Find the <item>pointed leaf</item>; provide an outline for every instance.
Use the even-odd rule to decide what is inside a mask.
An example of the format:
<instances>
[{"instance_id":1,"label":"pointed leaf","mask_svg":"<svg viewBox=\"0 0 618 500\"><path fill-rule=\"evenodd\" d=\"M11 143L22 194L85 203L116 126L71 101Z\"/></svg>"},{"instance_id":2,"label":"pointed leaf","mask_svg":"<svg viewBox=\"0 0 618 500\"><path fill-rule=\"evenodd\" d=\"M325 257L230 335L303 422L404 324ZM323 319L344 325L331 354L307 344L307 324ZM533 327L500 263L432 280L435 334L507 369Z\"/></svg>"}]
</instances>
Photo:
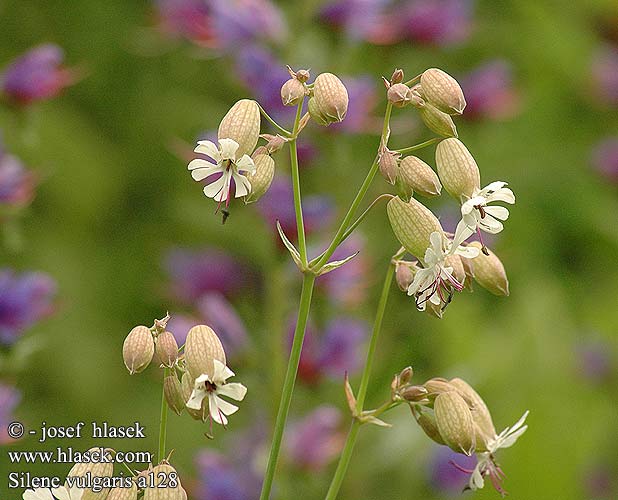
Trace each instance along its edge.
<instances>
[{"instance_id":1,"label":"pointed leaf","mask_svg":"<svg viewBox=\"0 0 618 500\"><path fill-rule=\"evenodd\" d=\"M326 274L342 266L354 258L359 252L353 254L342 260L334 261L330 262L323 266L319 273L319 276Z\"/></svg>"},{"instance_id":2,"label":"pointed leaf","mask_svg":"<svg viewBox=\"0 0 618 500\"><path fill-rule=\"evenodd\" d=\"M284 245L288 250L297 266L302 270L302 264L299 252L285 234L278 220L276 224L278 232Z\"/></svg>"}]
</instances>

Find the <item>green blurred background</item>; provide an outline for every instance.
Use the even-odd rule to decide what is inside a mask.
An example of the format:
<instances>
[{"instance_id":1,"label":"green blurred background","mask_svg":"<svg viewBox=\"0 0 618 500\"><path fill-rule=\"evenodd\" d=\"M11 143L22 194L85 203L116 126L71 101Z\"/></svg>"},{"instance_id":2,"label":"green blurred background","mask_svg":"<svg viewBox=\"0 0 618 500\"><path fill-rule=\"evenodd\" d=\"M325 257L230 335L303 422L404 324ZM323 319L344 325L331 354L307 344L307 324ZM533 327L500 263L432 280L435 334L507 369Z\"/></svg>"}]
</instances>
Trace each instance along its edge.
<instances>
[{"instance_id":1,"label":"green blurred background","mask_svg":"<svg viewBox=\"0 0 618 500\"><path fill-rule=\"evenodd\" d=\"M404 42L384 46L355 40L315 20L319 2L277 2L288 23L288 38L270 48L286 64L346 75L372 75L379 100L375 115L383 108L379 77L401 66L410 77L433 65L459 77L492 58L506 59L512 67L517 110L502 119L457 120L460 137L478 161L484 183L506 179L518 197L505 230L493 246L508 270L511 297L498 299L481 289L457 296L441 321L416 312L412 300L393 288L368 401L377 405L387 393L391 375L411 363L418 383L433 376L461 376L476 386L490 407L498 430L513 423L529 408L529 430L514 447L498 457L507 475L505 486L514 499L575 499L616 498L618 459L616 348L618 277L618 190L590 166L591 149L603 137L618 133L617 109L596 99L591 88L591 60L603 41L598 25L617 22L614 2L522 0L472 3L472 30L466 41L446 46ZM15 416L32 428L43 422L65 425L90 420L145 424L149 437L143 442L110 442L120 449L156 449L161 377L153 367L140 376L128 376L122 363L121 344L129 329L177 308L167 292L169 278L161 263L169 248L217 246L240 258L268 283L274 266L286 261L272 242L272 232L252 207L238 204L224 227L172 148L178 139L190 144L204 131L213 130L232 102L252 93L237 75L232 57L170 39L158 30L150 1L3 1L0 5L0 67L39 42L55 42L65 50L68 66L79 68L82 79L52 100L21 110L3 107L0 122L6 148L40 173L36 199L19 219L20 249L1 249L1 267L44 270L58 282L57 312L28 332L5 358L4 376L24 394ZM387 417L394 429L364 428L340 497L353 499L444 498L426 479L434 445L421 433L406 409L400 408ZM301 174L305 193L327 193L335 200L338 221L374 157L377 135L332 133L311 124L308 133L318 150L317 160ZM228 435L275 411L270 372L272 337L286 334L271 330L264 284L233 300L252 337L251 349L232 367L249 389L249 397L231 423ZM361 228L367 242L367 300L354 306L352 314L371 322L386 261L397 245L382 210L375 210ZM222 430L212 442L202 437L206 425L171 415L168 442L181 477L197 477L193 458L200 448L229 446ZM281 472L279 498L320 498L332 475L333 464L317 472L300 472L285 464ZM344 408L340 381L327 381L317 386L298 386L291 415L299 415L324 402ZM432 136L417 126L413 110L395 111L393 145L403 147ZM590 345L599 346L609 365L601 378L586 376L582 358ZM297 278L276 283L291 302L283 310L292 312L299 285ZM38 474L66 474L66 465L22 467ZM29 439L13 444L10 449L49 449ZM590 488L591 477L607 474L605 489ZM9 464L3 451L0 475L20 468ZM389 187L379 178L372 187L373 197ZM278 153L277 164L283 174L287 172L286 154ZM488 487L475 498L496 498L497 493ZM429 206L456 205L445 195ZM332 231L310 238L318 246ZM12 497L2 479L0 497ZM432 148L420 155L433 165ZM81 449L95 443L83 439Z\"/></svg>"}]
</instances>

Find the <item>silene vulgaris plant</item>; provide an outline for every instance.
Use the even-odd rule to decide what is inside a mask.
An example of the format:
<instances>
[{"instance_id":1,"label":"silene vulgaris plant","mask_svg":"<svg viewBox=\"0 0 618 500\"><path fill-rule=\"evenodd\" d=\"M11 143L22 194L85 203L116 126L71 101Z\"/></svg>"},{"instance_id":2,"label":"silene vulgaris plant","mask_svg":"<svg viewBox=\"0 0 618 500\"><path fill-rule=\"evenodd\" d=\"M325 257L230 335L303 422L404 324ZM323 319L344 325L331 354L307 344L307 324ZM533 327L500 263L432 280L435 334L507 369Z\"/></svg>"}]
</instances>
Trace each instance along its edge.
<instances>
[{"instance_id":1,"label":"silene vulgaris plant","mask_svg":"<svg viewBox=\"0 0 618 500\"><path fill-rule=\"evenodd\" d=\"M515 424L498 433L486 403L472 387L462 379L432 378L423 383L412 383L413 369L407 366L393 378L388 399L374 410L364 406L384 314L393 281L410 297L410 307L441 318L450 302L474 281L495 295L509 295L508 281L502 261L485 245L484 233L500 233L509 214L506 204L515 204L515 196L505 181L482 182L477 162L459 138L453 118L463 113L467 102L457 81L441 69L432 68L405 82L404 71L397 69L389 79L384 78L386 101L382 131L366 176L328 246L314 258L308 256L303 214L297 140L311 121L321 126L344 121L348 108L349 95L342 81L333 73L320 73L313 81L309 71L289 69L290 78L281 85L282 104L296 108L294 122L287 127L278 123L255 100L245 99L236 102L220 122L217 141L199 141L195 148L196 157L187 165L192 178L202 184L204 194L214 201L213 212L222 213L224 223L236 203L252 204L268 191L275 174L277 154L285 148L289 150L297 235L286 235L277 222L278 234L303 278L294 334L262 487L261 500L270 499L299 363L316 278L347 264L356 254L333 261L334 252L348 239L370 211L386 204L386 216L400 245L385 264L386 272L363 371L356 390L346 376L344 390L351 415L351 426L328 491L324 491L326 499L335 499L343 482L361 426L368 424L390 427L383 416L394 407L408 404L412 418L429 438L461 454L478 456L474 470L458 467L469 475L468 489L482 489L487 479L501 495L504 474L496 459L499 449L510 447L525 432L527 411ZM168 407L178 414L185 412L192 418L205 421L207 435L214 438L216 426L233 427L233 416L248 390L242 383L231 381L235 373L227 366L225 352L216 332L207 325L196 325L188 332L185 345L179 347L167 327L168 317L155 321L154 327L136 326L126 338L123 349L124 363L131 374L144 370L153 360L162 368L163 388L158 467L172 467L166 454L166 430ZM405 113L415 110L434 137L415 145L395 148L389 144L391 116L395 109ZM444 231L438 218L417 197L439 197L443 188L460 205L461 219L453 234ZM379 173L390 189L360 211L366 195ZM144 498L187 498L179 481L176 492L144 492ZM435 169L414 155L415 151L435 146ZM141 489L135 488L127 498L137 498ZM242 380L242 366L237 368Z\"/></svg>"}]
</instances>

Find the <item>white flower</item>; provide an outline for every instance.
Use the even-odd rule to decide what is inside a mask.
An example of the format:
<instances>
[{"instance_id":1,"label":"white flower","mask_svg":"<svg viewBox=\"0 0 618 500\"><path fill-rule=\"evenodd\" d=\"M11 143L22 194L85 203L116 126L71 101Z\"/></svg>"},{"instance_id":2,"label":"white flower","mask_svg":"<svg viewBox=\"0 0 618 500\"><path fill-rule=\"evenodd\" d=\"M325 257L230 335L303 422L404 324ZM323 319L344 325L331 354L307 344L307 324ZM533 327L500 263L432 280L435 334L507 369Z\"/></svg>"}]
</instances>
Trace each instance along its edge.
<instances>
[{"instance_id":1,"label":"white flower","mask_svg":"<svg viewBox=\"0 0 618 500\"><path fill-rule=\"evenodd\" d=\"M253 160L246 154L237 159L236 154L240 144L231 139L220 139L218 149L212 141L200 141L194 151L207 156L212 159L215 163L200 159L195 159L190 162L188 167L194 180L200 181L215 174L222 174L219 178L208 184L204 188L204 194L220 203L225 201L228 206L230 199L232 178L235 185L235 197L245 196L251 192L251 185L244 173L252 173L256 170Z\"/></svg>"},{"instance_id":2,"label":"white flower","mask_svg":"<svg viewBox=\"0 0 618 500\"><path fill-rule=\"evenodd\" d=\"M424 261L424 268L418 270L407 291L408 295L416 297L416 305L419 310L425 310L427 300L438 307L441 303L448 304L453 288L458 291L463 290L463 285L453 275L453 268L446 265L445 261L448 256L456 254L468 258L475 258L479 252L477 248L471 247L456 246L451 242L445 242L442 234L436 231L430 234L430 245L425 252Z\"/></svg>"},{"instance_id":3,"label":"white flower","mask_svg":"<svg viewBox=\"0 0 618 500\"><path fill-rule=\"evenodd\" d=\"M500 201L511 204L515 204L515 197L511 189L504 187L508 184L499 180L491 183L481 190L475 189L471 198L464 202L461 207L462 219L459 223L456 229L454 240L457 244L460 244L477 231L480 235L481 230L491 234L500 233L503 229L502 221L506 220L509 216L509 212L507 208L500 206L488 206L488 204L496 201Z\"/></svg>"},{"instance_id":4,"label":"white flower","mask_svg":"<svg viewBox=\"0 0 618 500\"><path fill-rule=\"evenodd\" d=\"M24 492L22 498L24 500L81 500L84 490L74 485L70 489L64 486L57 488L50 489L44 488L38 488L34 490L30 489Z\"/></svg>"},{"instance_id":5,"label":"white flower","mask_svg":"<svg viewBox=\"0 0 618 500\"><path fill-rule=\"evenodd\" d=\"M500 467L495 463L494 454L497 450L512 446L522 434L526 431L528 426L523 424L529 413L527 410L520 419L511 427L506 428L487 443L487 451L482 453L477 454L478 461L469 481L469 488L473 490L484 488L484 477L488 476L496 490L502 494L505 493L500 484L504 474Z\"/></svg>"},{"instance_id":6,"label":"white flower","mask_svg":"<svg viewBox=\"0 0 618 500\"><path fill-rule=\"evenodd\" d=\"M230 369L218 360L214 359L214 373L212 379L206 373L196 378L193 392L186 406L191 409L200 410L204 398L208 397L209 410L212 420L222 425L226 425L228 421L226 417L236 412L238 407L222 399L220 396L226 396L238 401L242 401L246 395L247 389L245 386L239 383L226 383L226 380L235 375Z\"/></svg>"}]
</instances>

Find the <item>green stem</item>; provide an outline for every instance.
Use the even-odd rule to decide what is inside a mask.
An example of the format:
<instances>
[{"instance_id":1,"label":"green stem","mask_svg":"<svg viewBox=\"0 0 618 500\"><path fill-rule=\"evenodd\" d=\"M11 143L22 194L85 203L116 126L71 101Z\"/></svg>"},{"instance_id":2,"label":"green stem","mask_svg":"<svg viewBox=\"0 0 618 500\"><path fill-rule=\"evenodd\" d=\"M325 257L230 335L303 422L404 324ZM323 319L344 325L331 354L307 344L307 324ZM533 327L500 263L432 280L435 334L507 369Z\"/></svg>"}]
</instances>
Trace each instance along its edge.
<instances>
[{"instance_id":1,"label":"green stem","mask_svg":"<svg viewBox=\"0 0 618 500\"><path fill-rule=\"evenodd\" d=\"M378 170L379 155L377 154L359 191L354 199L335 236L328 248L322 255L314 266L314 270L318 270L325 265L336 249L341 242L343 237L352 221L355 214L359 206L367 192ZM386 108L381 137L380 142L380 147L385 147L388 141L390 130L389 126L392 109L392 104L388 102Z\"/></svg>"},{"instance_id":2,"label":"green stem","mask_svg":"<svg viewBox=\"0 0 618 500\"><path fill-rule=\"evenodd\" d=\"M379 335L381 328L394 273L394 265L391 261L389 264L377 310L366 360L357 396L356 410L359 416L362 412L367 391ZM326 496L326 500L335 500L338 494L349 464L358 434L361 423L356 417L352 423L334 476Z\"/></svg>"},{"instance_id":3,"label":"green stem","mask_svg":"<svg viewBox=\"0 0 618 500\"><path fill-rule=\"evenodd\" d=\"M303 103L302 99L298 106L293 131L293 138L290 142L290 151L292 178L294 197L294 202L296 219L298 244L301 261L304 267L307 267L307 250L306 246L304 224L301 200L300 183L297 148L297 137L300 119L302 112Z\"/></svg>"},{"instance_id":4,"label":"green stem","mask_svg":"<svg viewBox=\"0 0 618 500\"><path fill-rule=\"evenodd\" d=\"M282 127L271 117L268 114L260 104L258 102L258 106L259 108L261 113L267 121L271 123L279 132L287 137L291 137L293 135L288 130Z\"/></svg>"},{"instance_id":5,"label":"green stem","mask_svg":"<svg viewBox=\"0 0 618 500\"><path fill-rule=\"evenodd\" d=\"M268 463L260 496L260 500L269 500L280 450L283 434L288 414L300 359L306 326L308 319L314 283L315 275L308 273L304 275L298 316L294 337L277 416Z\"/></svg>"},{"instance_id":6,"label":"green stem","mask_svg":"<svg viewBox=\"0 0 618 500\"><path fill-rule=\"evenodd\" d=\"M161 406L160 423L159 436L158 457L158 461L161 462L166 456L166 441L167 427L168 409L164 389L162 389L162 399ZM170 373L169 368L165 368L164 370L163 381Z\"/></svg>"},{"instance_id":7,"label":"green stem","mask_svg":"<svg viewBox=\"0 0 618 500\"><path fill-rule=\"evenodd\" d=\"M412 152L419 150L436 143L442 140L442 137L436 137L413 146L395 150L395 152L399 153L404 154Z\"/></svg>"}]
</instances>

